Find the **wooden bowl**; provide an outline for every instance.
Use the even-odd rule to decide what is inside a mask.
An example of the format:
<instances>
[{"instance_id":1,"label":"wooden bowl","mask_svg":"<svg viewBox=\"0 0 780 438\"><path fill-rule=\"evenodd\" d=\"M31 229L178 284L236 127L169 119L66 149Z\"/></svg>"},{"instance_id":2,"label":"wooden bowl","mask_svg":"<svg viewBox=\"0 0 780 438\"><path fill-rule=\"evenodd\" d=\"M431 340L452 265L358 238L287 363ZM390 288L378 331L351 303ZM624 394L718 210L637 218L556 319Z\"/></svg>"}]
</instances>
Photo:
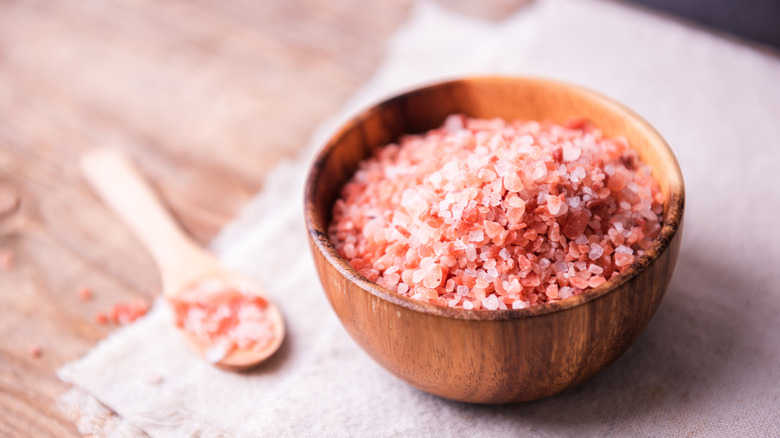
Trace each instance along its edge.
<instances>
[{"instance_id":1,"label":"wooden bowl","mask_svg":"<svg viewBox=\"0 0 780 438\"><path fill-rule=\"evenodd\" d=\"M362 112L346 124L327 142L310 170L305 191L305 215L311 248L322 284L334 310L352 337L372 358L395 375L422 390L448 399L479 403L500 403L526 401L549 396L586 380L612 362L628 348L650 321L670 283L679 249L683 226L684 186L681 170L667 143L647 122L619 103L582 87L543 79L516 77L475 77L444 82L414 90L385 101ZM326 233L332 207L342 187L356 170L358 163L376 148L394 141L404 133L421 133L439 126L451 113L463 113L472 117L563 121L584 116L608 136L623 136L651 168L664 196L664 217L662 230L650 249L621 275L585 293L556 302L518 310L468 310L447 308L420 302L398 295L364 278L337 254Z\"/></svg>"}]
</instances>

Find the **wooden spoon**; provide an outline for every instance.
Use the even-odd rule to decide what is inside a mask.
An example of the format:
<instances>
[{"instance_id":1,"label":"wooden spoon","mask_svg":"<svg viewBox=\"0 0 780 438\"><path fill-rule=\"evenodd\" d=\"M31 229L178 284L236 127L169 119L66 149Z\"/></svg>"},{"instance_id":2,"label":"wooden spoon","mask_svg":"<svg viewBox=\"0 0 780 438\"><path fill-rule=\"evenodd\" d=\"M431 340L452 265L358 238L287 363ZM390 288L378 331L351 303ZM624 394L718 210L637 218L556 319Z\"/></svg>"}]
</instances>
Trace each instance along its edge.
<instances>
[{"instance_id":1,"label":"wooden spoon","mask_svg":"<svg viewBox=\"0 0 780 438\"><path fill-rule=\"evenodd\" d=\"M180 298L182 293L199 281L210 279L217 279L246 293L252 293L265 299L268 303L264 313L274 327L273 340L262 347L245 350L236 349L214 364L222 368L239 371L252 368L271 356L280 346L285 335L284 322L278 309L258 287L243 277L223 267L213 255L203 249L184 233L172 218L127 156L116 150L108 148L97 148L82 155L80 162L82 172L97 193L128 225L151 254L160 271L164 296L171 298ZM193 349L203 357L210 346L206 345L186 330L182 330Z\"/></svg>"}]
</instances>

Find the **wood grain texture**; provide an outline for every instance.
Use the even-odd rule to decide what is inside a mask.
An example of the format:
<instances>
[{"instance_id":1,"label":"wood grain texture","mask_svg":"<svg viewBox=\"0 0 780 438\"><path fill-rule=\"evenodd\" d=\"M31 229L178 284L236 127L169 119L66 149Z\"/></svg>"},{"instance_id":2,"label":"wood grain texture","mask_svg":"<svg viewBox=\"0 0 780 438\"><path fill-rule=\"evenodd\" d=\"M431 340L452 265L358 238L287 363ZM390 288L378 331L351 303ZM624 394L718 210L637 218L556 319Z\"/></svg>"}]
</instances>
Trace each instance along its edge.
<instances>
[{"instance_id":1,"label":"wood grain texture","mask_svg":"<svg viewBox=\"0 0 780 438\"><path fill-rule=\"evenodd\" d=\"M294 155L305 143L312 130L339 107L345 98L372 73L382 58L385 41L406 16L411 0L301 0L279 1L87 0L70 1L0 0L0 258L12 254L11 267L0 269L0 437L70 437L79 435L54 402L68 388L55 377L56 368L83 355L115 327L94 324L93 314L120 301L149 298L161 285L151 259L121 222L97 198L79 176L76 163L80 152L108 143L125 150L136 161L187 232L204 245L261 185L265 174L280 158ZM457 1L451 7L469 14L499 18L524 2L520 0ZM81 302L76 292L85 285L93 290L93 300ZM42 355L33 359L27 348L39 345Z\"/></svg>"},{"instance_id":2,"label":"wood grain texture","mask_svg":"<svg viewBox=\"0 0 780 438\"><path fill-rule=\"evenodd\" d=\"M402 379L430 393L460 401L483 403L517 402L542 398L582 382L616 359L637 338L653 316L671 280L681 240L684 203L684 184L677 161L662 137L638 116L610 99L572 85L538 79L498 77L483 77L445 82L410 92L376 105L346 124L327 144L311 169L306 188L306 218L312 250L319 274L331 304L350 334L375 360ZM357 168L358 163L375 149L407 133L419 133L439 126L448 114L463 113L471 117L563 121L584 116L610 136L624 136L652 168L664 196L664 221L662 231L652 247L620 276L581 295L556 302L524 309L497 311L452 309L419 302L393 293L366 280L340 258L325 235L332 206L342 186Z\"/></svg>"}]
</instances>

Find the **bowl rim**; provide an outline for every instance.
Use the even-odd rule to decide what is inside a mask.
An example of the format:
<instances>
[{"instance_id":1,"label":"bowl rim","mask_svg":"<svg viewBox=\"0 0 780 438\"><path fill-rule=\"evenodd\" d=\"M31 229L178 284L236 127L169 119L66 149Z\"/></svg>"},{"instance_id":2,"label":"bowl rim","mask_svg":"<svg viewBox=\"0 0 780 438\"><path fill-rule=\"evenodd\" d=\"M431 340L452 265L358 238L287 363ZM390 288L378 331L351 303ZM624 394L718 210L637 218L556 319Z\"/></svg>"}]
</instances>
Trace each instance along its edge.
<instances>
[{"instance_id":1,"label":"bowl rim","mask_svg":"<svg viewBox=\"0 0 780 438\"><path fill-rule=\"evenodd\" d=\"M669 246L682 225L685 200L685 190L683 176L675 155L666 141L646 120L629 108L613 99L591 89L568 82L533 76L513 75L477 75L432 82L400 91L355 113L332 134L327 139L309 168L304 191L304 213L306 226L313 245L339 273L365 291L379 299L412 311L445 318L478 321L489 321L523 319L564 311L601 298L620 288L631 281L662 255ZM458 86L464 83L487 82L489 81L515 82L526 85L541 84L552 85L597 101L612 111L622 112L650 136L652 144L660 146L668 160L664 160L668 168L669 188L669 201L661 230L649 249L624 271L600 286L587 290L581 294L550 303L545 303L519 309L496 310L451 308L423 302L395 293L369 280L359 273L337 253L327 234L327 225L319 221L315 212L314 193L325 162L341 139L358 125L385 106L415 94L438 88Z\"/></svg>"}]
</instances>

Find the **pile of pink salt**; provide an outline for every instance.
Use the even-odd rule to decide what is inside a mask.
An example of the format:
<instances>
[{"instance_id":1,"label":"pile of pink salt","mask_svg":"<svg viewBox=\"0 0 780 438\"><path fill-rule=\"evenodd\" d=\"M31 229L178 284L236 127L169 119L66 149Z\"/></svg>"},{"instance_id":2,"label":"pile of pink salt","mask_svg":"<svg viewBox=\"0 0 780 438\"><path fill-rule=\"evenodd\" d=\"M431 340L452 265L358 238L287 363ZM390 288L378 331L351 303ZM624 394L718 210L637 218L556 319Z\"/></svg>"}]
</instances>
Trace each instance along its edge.
<instances>
[{"instance_id":1,"label":"pile of pink salt","mask_svg":"<svg viewBox=\"0 0 780 438\"><path fill-rule=\"evenodd\" d=\"M563 126L551 123L475 119L451 114L442 127L420 135L405 135L398 143L379 148L371 158L362 161L355 175L344 187L333 208L329 234L339 254L366 278L392 291L423 302L463 309L517 309L564 299L600 285L627 268L648 249L661 228L662 196L650 170L622 138L606 138L585 120L575 120Z\"/></svg>"},{"instance_id":2,"label":"pile of pink salt","mask_svg":"<svg viewBox=\"0 0 780 438\"><path fill-rule=\"evenodd\" d=\"M274 340L274 326L266 315L267 302L264 298L228 284L218 279L207 279L198 282L184 291L177 299L169 298L175 315L176 325L191 335L206 348L204 356L208 362L215 363L237 350L262 349Z\"/></svg>"}]
</instances>

